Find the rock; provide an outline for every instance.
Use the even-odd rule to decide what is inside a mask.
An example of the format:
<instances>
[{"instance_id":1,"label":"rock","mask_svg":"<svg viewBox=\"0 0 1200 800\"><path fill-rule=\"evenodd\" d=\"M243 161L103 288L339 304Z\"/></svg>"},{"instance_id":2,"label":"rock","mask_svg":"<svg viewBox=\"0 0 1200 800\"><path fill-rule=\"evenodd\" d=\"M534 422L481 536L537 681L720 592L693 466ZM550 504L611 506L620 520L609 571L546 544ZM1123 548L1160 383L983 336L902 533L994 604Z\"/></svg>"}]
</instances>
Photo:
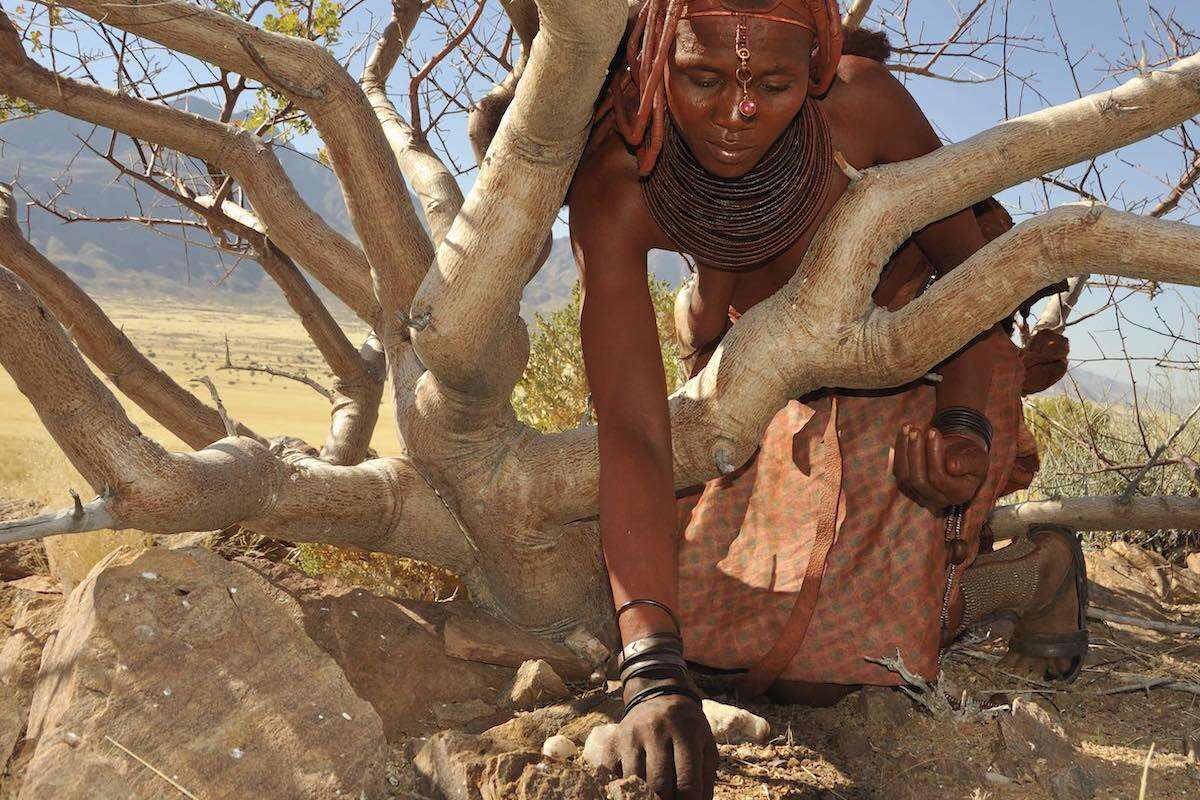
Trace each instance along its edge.
<instances>
[{"instance_id":1,"label":"rock","mask_svg":"<svg viewBox=\"0 0 1200 800\"><path fill-rule=\"evenodd\" d=\"M414 758L413 762L418 772L437 795L448 800L479 800L482 796L479 789L489 757L501 754L498 748L478 736L452 731L444 731L435 734L428 739ZM510 770L514 782L524 766ZM540 760L540 755L535 752L526 754L534 760Z\"/></svg>"},{"instance_id":2,"label":"rock","mask_svg":"<svg viewBox=\"0 0 1200 800\"><path fill-rule=\"evenodd\" d=\"M543 755L558 760L567 760L578 754L579 748L573 740L561 735L555 735L547 739L542 748Z\"/></svg>"},{"instance_id":3,"label":"rock","mask_svg":"<svg viewBox=\"0 0 1200 800\"><path fill-rule=\"evenodd\" d=\"M621 710L614 702L595 693L566 702L540 708L528 713L521 713L512 719L488 729L482 734L485 739L511 747L539 748L547 737L561 733L579 744L584 741L588 732L597 724L614 721Z\"/></svg>"},{"instance_id":4,"label":"rock","mask_svg":"<svg viewBox=\"0 0 1200 800\"><path fill-rule=\"evenodd\" d=\"M770 725L765 719L741 708L723 704L705 698L702 702L702 707L717 744L741 744L745 743L764 744L770 740Z\"/></svg>"},{"instance_id":5,"label":"rock","mask_svg":"<svg viewBox=\"0 0 1200 800\"><path fill-rule=\"evenodd\" d=\"M857 693L859 712L864 722L869 728L893 731L906 724L913 713L911 701L907 700L901 693L891 688L883 687L865 687Z\"/></svg>"},{"instance_id":6,"label":"rock","mask_svg":"<svg viewBox=\"0 0 1200 800\"><path fill-rule=\"evenodd\" d=\"M594 667L604 665L611 653L611 649L584 628L579 626L564 639L564 645L581 658Z\"/></svg>"},{"instance_id":7,"label":"rock","mask_svg":"<svg viewBox=\"0 0 1200 800\"><path fill-rule=\"evenodd\" d=\"M526 766L513 792L495 796L504 800L606 800L603 790L592 775L579 767L558 762L542 762Z\"/></svg>"},{"instance_id":8,"label":"rock","mask_svg":"<svg viewBox=\"0 0 1200 800\"><path fill-rule=\"evenodd\" d=\"M592 730L597 726L619 722L623 708L621 703L614 698L608 698L595 709L566 723L559 729L558 733L567 737L579 744L584 743Z\"/></svg>"},{"instance_id":9,"label":"rock","mask_svg":"<svg viewBox=\"0 0 1200 800\"><path fill-rule=\"evenodd\" d=\"M492 706L478 699L466 701L440 704L433 709L434 715L440 725L445 727L464 726L473 721L493 715L496 709Z\"/></svg>"},{"instance_id":10,"label":"rock","mask_svg":"<svg viewBox=\"0 0 1200 800\"><path fill-rule=\"evenodd\" d=\"M528 660L543 660L549 663L558 674L567 680L580 681L588 678L592 671L591 665L562 645L535 636L515 626L477 612L464 612L452 616L446 621L443 632L446 653L457 658L502 666L519 667Z\"/></svg>"},{"instance_id":11,"label":"rock","mask_svg":"<svg viewBox=\"0 0 1200 800\"><path fill-rule=\"evenodd\" d=\"M999 717L1000 731L1006 755L1025 775L1032 777L1055 800L1085 800L1094 796L1097 787L1094 770L1072 744L1058 719L1039 703L1018 698L1012 702L1012 714Z\"/></svg>"},{"instance_id":12,"label":"rock","mask_svg":"<svg viewBox=\"0 0 1200 800\"><path fill-rule=\"evenodd\" d=\"M840 755L848 761L852 761L868 754L871 749L870 743L866 736L852 728L841 728L834 734L834 743Z\"/></svg>"},{"instance_id":13,"label":"rock","mask_svg":"<svg viewBox=\"0 0 1200 800\"><path fill-rule=\"evenodd\" d=\"M605 790L608 800L658 800L657 796L645 781L635 776L612 781L606 785Z\"/></svg>"},{"instance_id":14,"label":"rock","mask_svg":"<svg viewBox=\"0 0 1200 800\"><path fill-rule=\"evenodd\" d=\"M1189 554L1186 558L1186 564L1189 571L1200 577L1200 552L1199 552Z\"/></svg>"},{"instance_id":15,"label":"rock","mask_svg":"<svg viewBox=\"0 0 1200 800\"><path fill-rule=\"evenodd\" d=\"M1089 579L1089 597L1092 605L1105 608L1118 613L1135 615L1162 621L1169 619L1162 609L1160 600L1138 571L1116 553L1107 548L1103 551L1087 551L1085 557Z\"/></svg>"},{"instance_id":16,"label":"rock","mask_svg":"<svg viewBox=\"0 0 1200 800\"><path fill-rule=\"evenodd\" d=\"M269 581L284 607L298 610L297 619L315 643L340 665L355 692L373 706L383 721L386 737L393 744L463 722L492 713L478 704L492 701L514 674L511 669L455 659L445 654L439 628L452 613L441 604L391 600L354 588L340 588L325 585L288 566L260 559L237 559Z\"/></svg>"},{"instance_id":17,"label":"rock","mask_svg":"<svg viewBox=\"0 0 1200 800\"><path fill-rule=\"evenodd\" d=\"M553 761L544 761L540 753L521 750L506 750L501 745L477 736L445 730L430 737L415 757L414 764L427 782L429 790L445 800L604 800L600 787L589 774L575 766Z\"/></svg>"},{"instance_id":18,"label":"rock","mask_svg":"<svg viewBox=\"0 0 1200 800\"><path fill-rule=\"evenodd\" d=\"M18 597L13 601L12 629L0 650L0 774L22 740L39 671L43 649L47 640L57 626L63 605L62 594L39 593L9 589Z\"/></svg>"},{"instance_id":19,"label":"rock","mask_svg":"<svg viewBox=\"0 0 1200 800\"><path fill-rule=\"evenodd\" d=\"M29 576L48 573L48 566L45 552L41 541L27 541L0 545L0 581L10 581Z\"/></svg>"},{"instance_id":20,"label":"rock","mask_svg":"<svg viewBox=\"0 0 1200 800\"><path fill-rule=\"evenodd\" d=\"M1169 563L1160 555L1133 544L1118 539L1105 548L1105 555L1113 555L1124 560L1137 575L1154 593L1158 599L1165 601L1171 600L1173 584Z\"/></svg>"},{"instance_id":21,"label":"rock","mask_svg":"<svg viewBox=\"0 0 1200 800\"><path fill-rule=\"evenodd\" d=\"M508 800L518 792L517 788L527 767L537 764L541 760L537 753L525 751L513 751L489 757L485 763L479 785L480 795L484 800Z\"/></svg>"},{"instance_id":22,"label":"rock","mask_svg":"<svg viewBox=\"0 0 1200 800\"><path fill-rule=\"evenodd\" d=\"M336 663L293 622L299 611L294 601L282 602L258 574L207 551L122 548L97 565L65 602L61 624L46 646L29 719L30 736L39 737L20 798L162 798L169 792L163 780L137 760L165 768L178 784L209 799L251 797L383 797L387 748L381 721L370 704L359 698Z\"/></svg>"},{"instance_id":23,"label":"rock","mask_svg":"<svg viewBox=\"0 0 1200 800\"><path fill-rule=\"evenodd\" d=\"M512 684L506 689L505 702L514 709L528 710L568 698L571 694L569 689L550 664L543 660L531 660L523 663L518 670Z\"/></svg>"},{"instance_id":24,"label":"rock","mask_svg":"<svg viewBox=\"0 0 1200 800\"><path fill-rule=\"evenodd\" d=\"M1200 728L1192 731L1185 731L1183 738L1183 752L1189 763L1194 764L1200 764Z\"/></svg>"},{"instance_id":25,"label":"rock","mask_svg":"<svg viewBox=\"0 0 1200 800\"><path fill-rule=\"evenodd\" d=\"M599 769L603 764L610 741L618 726L614 723L596 726L589 734L583 748L583 760L594 769Z\"/></svg>"}]
</instances>

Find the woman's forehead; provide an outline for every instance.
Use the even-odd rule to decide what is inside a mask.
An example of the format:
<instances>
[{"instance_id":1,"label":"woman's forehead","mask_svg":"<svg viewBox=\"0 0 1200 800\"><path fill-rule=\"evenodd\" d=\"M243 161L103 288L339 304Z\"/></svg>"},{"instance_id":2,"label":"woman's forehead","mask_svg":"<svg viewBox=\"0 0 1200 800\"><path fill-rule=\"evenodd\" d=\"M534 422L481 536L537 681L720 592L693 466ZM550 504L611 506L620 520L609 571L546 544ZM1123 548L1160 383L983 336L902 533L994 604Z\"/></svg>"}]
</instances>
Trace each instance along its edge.
<instances>
[{"instance_id":1,"label":"woman's forehead","mask_svg":"<svg viewBox=\"0 0 1200 800\"><path fill-rule=\"evenodd\" d=\"M737 16L680 19L675 38L675 53L678 60L712 62L737 61L734 49L737 25ZM769 60L783 66L801 66L808 63L812 40L812 32L800 27L752 17L748 19L748 39L752 60L760 62Z\"/></svg>"}]
</instances>

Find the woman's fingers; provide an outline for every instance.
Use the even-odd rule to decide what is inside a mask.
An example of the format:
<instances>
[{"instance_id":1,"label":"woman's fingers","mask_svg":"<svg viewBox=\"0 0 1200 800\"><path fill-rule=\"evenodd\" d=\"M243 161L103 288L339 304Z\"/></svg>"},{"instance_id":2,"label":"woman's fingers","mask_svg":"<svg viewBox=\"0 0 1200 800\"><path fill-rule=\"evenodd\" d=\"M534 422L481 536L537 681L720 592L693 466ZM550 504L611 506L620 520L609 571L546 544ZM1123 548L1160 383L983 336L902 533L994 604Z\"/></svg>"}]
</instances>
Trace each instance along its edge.
<instances>
[{"instance_id":1,"label":"woman's fingers","mask_svg":"<svg viewBox=\"0 0 1200 800\"><path fill-rule=\"evenodd\" d=\"M977 491L982 479L973 474L962 475L953 473L948 469L948 461L956 460L949 455L949 448L945 437L935 429L931 429L929 440L929 449L927 461L931 482L947 501L946 505L957 505L969 501Z\"/></svg>"},{"instance_id":2,"label":"woman's fingers","mask_svg":"<svg viewBox=\"0 0 1200 800\"><path fill-rule=\"evenodd\" d=\"M929 431L921 426L913 426L908 435L909 480L910 486L922 505L933 510L939 510L946 505L945 499L937 489L930 482L928 466L927 441L929 437Z\"/></svg>"},{"instance_id":3,"label":"woman's fingers","mask_svg":"<svg viewBox=\"0 0 1200 800\"><path fill-rule=\"evenodd\" d=\"M644 777L652 790L656 793L661 800L676 800L676 773L673 741L664 737L656 737L655 741L647 742L644 747L646 773Z\"/></svg>"},{"instance_id":4,"label":"woman's fingers","mask_svg":"<svg viewBox=\"0 0 1200 800\"><path fill-rule=\"evenodd\" d=\"M673 751L676 800L706 800L704 795L706 758L702 742L695 736L685 734L676 735L673 741Z\"/></svg>"}]
</instances>

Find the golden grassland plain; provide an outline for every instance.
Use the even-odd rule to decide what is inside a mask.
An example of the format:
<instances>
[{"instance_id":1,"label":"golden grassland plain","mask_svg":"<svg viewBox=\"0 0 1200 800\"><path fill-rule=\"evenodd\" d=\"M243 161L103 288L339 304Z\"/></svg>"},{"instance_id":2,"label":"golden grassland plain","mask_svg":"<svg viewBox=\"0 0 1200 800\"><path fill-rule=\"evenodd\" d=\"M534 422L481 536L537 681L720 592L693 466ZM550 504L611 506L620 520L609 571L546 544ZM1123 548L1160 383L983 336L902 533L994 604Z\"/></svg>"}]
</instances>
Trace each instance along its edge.
<instances>
[{"instance_id":1,"label":"golden grassland plain","mask_svg":"<svg viewBox=\"0 0 1200 800\"><path fill-rule=\"evenodd\" d=\"M126 299L100 302L104 309L140 350L182 385L210 403L208 389L190 381L205 375L213 380L230 415L266 437L287 434L319 447L324 442L329 420L329 402L310 387L294 380L264 374L224 369L227 336L234 365L258 364L307 375L328 388L333 378L296 317L285 308L267 305L255 310L179 304L158 300L137 303ZM54 509L69 505L69 488L87 499L92 492L45 431L34 409L6 372L0 370L0 498L34 500ZM54 573L69 586L81 579L98 560L117 546L145 542L144 533L103 531L47 540L47 553ZM169 449L189 449L114 389L134 424ZM398 452L390 399L385 399L372 444L381 456ZM346 324L351 340L360 344L367 332L363 324Z\"/></svg>"}]
</instances>

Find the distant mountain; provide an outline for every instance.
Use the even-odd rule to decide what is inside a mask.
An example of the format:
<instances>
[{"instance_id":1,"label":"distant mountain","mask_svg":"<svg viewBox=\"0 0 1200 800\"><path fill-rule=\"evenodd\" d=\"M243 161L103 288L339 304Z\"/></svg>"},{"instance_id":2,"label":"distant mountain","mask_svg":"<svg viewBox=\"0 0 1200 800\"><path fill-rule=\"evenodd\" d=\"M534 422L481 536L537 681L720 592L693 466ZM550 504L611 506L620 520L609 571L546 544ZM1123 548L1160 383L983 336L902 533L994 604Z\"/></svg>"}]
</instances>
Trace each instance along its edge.
<instances>
[{"instance_id":1,"label":"distant mountain","mask_svg":"<svg viewBox=\"0 0 1200 800\"><path fill-rule=\"evenodd\" d=\"M205 232L168 226L153 230L135 223L66 223L36 210L32 215L32 243L89 290L102 294L137 292L198 297L207 296L229 301L239 295L279 295L257 265L239 264L234 257L214 251ZM0 181L18 181L32 194L42 200L60 191L59 206L90 215L113 218L137 214L140 208L165 217L179 217L178 210L151 189L117 180L115 169L83 148L82 139L103 153L112 135L106 130L51 111L29 119L6 123L0 130ZM302 196L337 229L350 234L349 218L333 173L313 158L277 147L278 156ZM189 110L213 117L218 111L211 105L193 100ZM118 139L118 148L130 149L129 139Z\"/></svg>"},{"instance_id":2,"label":"distant mountain","mask_svg":"<svg viewBox=\"0 0 1200 800\"><path fill-rule=\"evenodd\" d=\"M1131 401L1132 389L1129 383L1121 381L1076 366L1070 368L1067 375L1055 385L1038 396L1066 396L1073 399L1082 399L1105 405L1123 405Z\"/></svg>"}]
</instances>

